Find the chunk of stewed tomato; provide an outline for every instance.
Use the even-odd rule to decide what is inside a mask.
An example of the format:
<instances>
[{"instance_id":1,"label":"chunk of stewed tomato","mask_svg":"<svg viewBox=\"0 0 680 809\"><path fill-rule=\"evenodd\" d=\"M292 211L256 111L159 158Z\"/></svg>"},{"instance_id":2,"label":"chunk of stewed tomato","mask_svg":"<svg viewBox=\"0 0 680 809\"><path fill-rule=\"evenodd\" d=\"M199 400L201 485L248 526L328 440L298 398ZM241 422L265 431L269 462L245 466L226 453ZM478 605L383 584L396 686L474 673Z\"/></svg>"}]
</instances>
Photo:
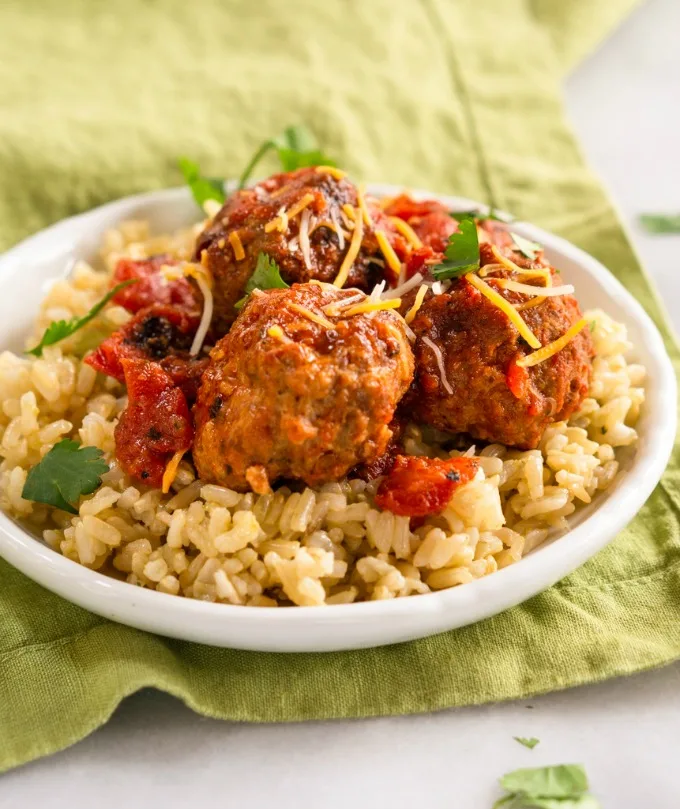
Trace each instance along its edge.
<instances>
[{"instance_id":1,"label":"chunk of stewed tomato","mask_svg":"<svg viewBox=\"0 0 680 809\"><path fill-rule=\"evenodd\" d=\"M194 433L193 426L186 398L167 373L156 363L141 359L123 359L122 363L128 395L128 406L123 412L115 429L116 458L122 469L132 477L147 485L160 487L167 464L175 453L187 451L191 447Z\"/></svg>"},{"instance_id":2,"label":"chunk of stewed tomato","mask_svg":"<svg viewBox=\"0 0 680 809\"><path fill-rule=\"evenodd\" d=\"M456 489L473 479L479 467L479 462L474 458L460 457L443 460L423 457L398 455L395 460L390 472L380 485L376 497L376 504L381 508L402 516L422 517L443 512Z\"/></svg>"}]
</instances>

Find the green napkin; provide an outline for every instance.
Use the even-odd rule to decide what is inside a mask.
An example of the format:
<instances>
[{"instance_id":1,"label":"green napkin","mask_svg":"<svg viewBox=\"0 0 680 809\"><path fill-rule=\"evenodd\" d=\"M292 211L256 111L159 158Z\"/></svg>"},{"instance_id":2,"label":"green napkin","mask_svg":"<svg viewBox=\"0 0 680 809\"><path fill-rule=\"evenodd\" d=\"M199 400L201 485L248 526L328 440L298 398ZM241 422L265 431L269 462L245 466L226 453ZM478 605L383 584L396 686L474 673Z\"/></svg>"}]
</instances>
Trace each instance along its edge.
<instances>
[{"instance_id":1,"label":"green napkin","mask_svg":"<svg viewBox=\"0 0 680 809\"><path fill-rule=\"evenodd\" d=\"M662 331L677 368L679 356L652 291L607 198L585 165L562 114L559 77L580 52L580 22L557 5L591 8L593 30L604 32L630 0L565 4L520 0L422 0L398 4L390 0L230 2L116 2L11 0L0 7L0 247L56 220L127 193L179 183L174 158L190 154L210 172L236 175L256 142L294 122L310 123L326 147L358 178L424 187L486 200L565 236L603 260L646 307ZM147 685L170 692L204 715L248 721L280 721L406 713L525 696L658 666L680 656L680 604L679 455L677 448L667 474L634 523L603 552L558 585L521 606L482 623L425 640L381 649L334 654L278 655L222 650L161 638L107 622L44 591L4 563L0 565L0 770L65 747L104 723L123 697Z\"/></svg>"}]
</instances>

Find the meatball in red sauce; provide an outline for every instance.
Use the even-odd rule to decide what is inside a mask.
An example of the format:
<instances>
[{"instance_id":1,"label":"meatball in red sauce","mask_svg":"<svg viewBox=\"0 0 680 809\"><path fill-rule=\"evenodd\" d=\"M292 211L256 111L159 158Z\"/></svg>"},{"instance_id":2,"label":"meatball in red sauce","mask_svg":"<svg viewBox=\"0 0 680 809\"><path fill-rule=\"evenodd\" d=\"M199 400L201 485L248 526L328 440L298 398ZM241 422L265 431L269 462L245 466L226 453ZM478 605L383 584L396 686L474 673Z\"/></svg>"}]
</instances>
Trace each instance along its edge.
<instances>
[{"instance_id":1,"label":"meatball in red sauce","mask_svg":"<svg viewBox=\"0 0 680 809\"><path fill-rule=\"evenodd\" d=\"M398 256L405 256L407 244L375 203L368 198L360 211L360 196L356 187L340 172L322 167L311 167L273 176L253 187L237 191L232 195L199 237L196 246L196 258L204 263L214 279L215 317L213 324L219 336L226 332L238 314L233 305L244 295L245 287L255 268L259 253L263 252L276 262L286 283L303 283L314 279L327 282L335 280L348 253L354 255L353 238L359 220L361 240L344 285L368 292L386 275L385 260L375 232L381 231Z\"/></svg>"},{"instance_id":2,"label":"meatball in red sauce","mask_svg":"<svg viewBox=\"0 0 680 809\"><path fill-rule=\"evenodd\" d=\"M352 314L352 307L368 300L356 289L339 290L329 285L315 283L253 293L228 335L221 339L212 351L194 411L196 434L192 457L202 479L240 490L266 491L277 479L299 479L311 486L339 480L358 464L370 464L384 454L393 435L390 425L396 408L413 378L413 357L400 316L388 310Z\"/></svg>"},{"instance_id":3,"label":"meatball in red sauce","mask_svg":"<svg viewBox=\"0 0 680 809\"><path fill-rule=\"evenodd\" d=\"M451 433L468 433L475 439L528 449L536 448L549 423L569 418L579 407L589 388L593 347L588 328L582 330L560 350L544 361L530 367L518 366L517 361L533 351L521 336L506 314L464 278L452 282L448 290L439 295L429 294L410 325L417 338L414 347L416 370L414 385L404 405L415 420ZM582 318L576 298L569 294L544 298L535 306L536 298L501 288L493 279L508 278L534 286L537 280L512 273L501 265L483 280L514 305L528 304L519 313L543 347L560 338ZM564 284L558 273L549 267L551 286ZM483 261L490 254L490 246L481 245Z\"/></svg>"}]
</instances>

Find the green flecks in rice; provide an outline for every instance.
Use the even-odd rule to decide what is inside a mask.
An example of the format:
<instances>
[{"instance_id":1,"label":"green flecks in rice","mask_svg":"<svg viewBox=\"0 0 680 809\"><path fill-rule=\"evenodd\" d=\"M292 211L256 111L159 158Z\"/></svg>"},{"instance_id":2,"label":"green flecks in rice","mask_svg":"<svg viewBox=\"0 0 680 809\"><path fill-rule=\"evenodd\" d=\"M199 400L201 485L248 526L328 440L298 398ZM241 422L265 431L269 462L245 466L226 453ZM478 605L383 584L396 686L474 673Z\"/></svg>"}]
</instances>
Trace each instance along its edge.
<instances>
[{"instance_id":1,"label":"green flecks in rice","mask_svg":"<svg viewBox=\"0 0 680 809\"><path fill-rule=\"evenodd\" d=\"M480 459L480 469L475 480L457 490L444 512L411 531L408 519L373 507L378 482L346 481L293 491L283 486L269 495L242 494L197 480L194 468L183 460L169 495L146 489L119 470L113 457L115 423L126 402L123 385L97 374L79 358L79 334L45 350L42 359L0 353L0 385L4 393L0 411L0 507L43 536L48 545L74 561L144 587L166 593L224 603L259 606L339 604L419 594L467 583L515 562L547 539L568 530L568 517L611 485L620 469L616 451L637 441L635 427L644 399L644 367L625 362L630 347L625 328L600 311L587 312L597 353L590 393L573 419L549 426L537 451L516 451L497 444L466 451ZM188 260L199 226L172 235L150 238L147 222L129 222L105 235L101 271L79 262L68 280L56 281L46 297L27 345L32 345L52 320L84 315L107 290L118 258L141 258L160 252ZM20 497L28 471L64 436L101 448L112 466L98 491L82 500L77 517ZM449 457L438 442L445 436L410 425L405 436L405 449L412 454ZM116 329L130 316L114 305L103 312L98 328Z\"/></svg>"}]
</instances>

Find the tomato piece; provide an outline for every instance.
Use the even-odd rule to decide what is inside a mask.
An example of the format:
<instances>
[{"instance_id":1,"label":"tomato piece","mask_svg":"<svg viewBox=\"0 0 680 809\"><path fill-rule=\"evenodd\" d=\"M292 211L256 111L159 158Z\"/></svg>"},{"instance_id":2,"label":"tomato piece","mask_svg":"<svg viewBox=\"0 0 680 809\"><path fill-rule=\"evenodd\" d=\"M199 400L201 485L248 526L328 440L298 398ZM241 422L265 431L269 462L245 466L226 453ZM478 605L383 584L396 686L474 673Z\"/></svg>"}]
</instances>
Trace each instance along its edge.
<instances>
[{"instance_id":1,"label":"tomato piece","mask_svg":"<svg viewBox=\"0 0 680 809\"><path fill-rule=\"evenodd\" d=\"M424 247L415 249L411 252L406 261L406 278L409 279L417 273L426 275L428 270L428 266L439 263L443 257L443 255L434 251L430 246L422 246Z\"/></svg>"},{"instance_id":2,"label":"tomato piece","mask_svg":"<svg viewBox=\"0 0 680 809\"><path fill-rule=\"evenodd\" d=\"M175 265L179 262L164 255L157 255L147 259L137 260L123 258L118 261L113 277L113 285L136 278L137 283L129 285L118 292L112 301L134 314L147 307L156 304L172 305L190 311L200 311L200 303L193 287L187 278L183 277L172 281L166 281L159 273L163 265Z\"/></svg>"},{"instance_id":3,"label":"tomato piece","mask_svg":"<svg viewBox=\"0 0 680 809\"><path fill-rule=\"evenodd\" d=\"M446 206L437 200L423 200L419 201L415 200L406 194L401 194L391 200L389 204L383 211L389 216L394 216L408 222L415 217L424 217L434 213L445 213L448 217L448 210Z\"/></svg>"},{"instance_id":4,"label":"tomato piece","mask_svg":"<svg viewBox=\"0 0 680 809\"><path fill-rule=\"evenodd\" d=\"M167 463L175 452L188 450L192 444L194 431L186 398L167 373L156 363L141 359L125 359L122 362L128 394L128 406L123 412L115 429L116 457L122 469L132 477L147 485L160 487Z\"/></svg>"},{"instance_id":5,"label":"tomato piece","mask_svg":"<svg viewBox=\"0 0 680 809\"><path fill-rule=\"evenodd\" d=\"M457 488L473 479L479 467L479 463L475 458L461 457L444 460L413 456L398 455L388 476L381 483L375 499L378 506L399 515L413 517L423 517L443 511Z\"/></svg>"},{"instance_id":6,"label":"tomato piece","mask_svg":"<svg viewBox=\"0 0 680 809\"><path fill-rule=\"evenodd\" d=\"M135 358L159 361L170 354L188 351L199 321L198 316L176 307L160 304L156 304L139 311L128 323L101 343L96 350L85 358L85 362L100 372L113 377L124 382L123 360Z\"/></svg>"},{"instance_id":7,"label":"tomato piece","mask_svg":"<svg viewBox=\"0 0 680 809\"><path fill-rule=\"evenodd\" d=\"M443 253L448 244L449 236L457 231L457 222L448 213L442 212L434 212L422 217L412 218L409 223L413 229L420 238L424 245L431 247L434 252Z\"/></svg>"}]
</instances>

